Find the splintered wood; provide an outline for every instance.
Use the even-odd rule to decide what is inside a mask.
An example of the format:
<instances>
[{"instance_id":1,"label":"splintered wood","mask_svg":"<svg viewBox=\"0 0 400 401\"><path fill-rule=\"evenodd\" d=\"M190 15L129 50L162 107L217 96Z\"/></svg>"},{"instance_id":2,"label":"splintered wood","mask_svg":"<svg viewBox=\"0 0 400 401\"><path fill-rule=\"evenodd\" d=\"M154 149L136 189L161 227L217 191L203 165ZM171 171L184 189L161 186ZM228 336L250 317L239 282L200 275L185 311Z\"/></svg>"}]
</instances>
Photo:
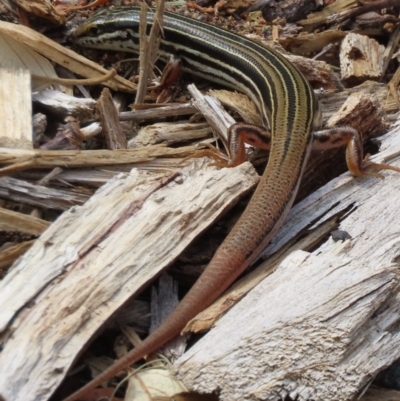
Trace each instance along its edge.
<instances>
[{"instance_id":1,"label":"splintered wood","mask_svg":"<svg viewBox=\"0 0 400 401\"><path fill-rule=\"evenodd\" d=\"M341 43L340 58L341 74L342 80L356 82L362 79L380 79L383 74L383 56L386 49L376 41L364 35L349 33Z\"/></svg>"},{"instance_id":2,"label":"splintered wood","mask_svg":"<svg viewBox=\"0 0 400 401\"><path fill-rule=\"evenodd\" d=\"M0 147L23 149L33 149L32 138L32 121L31 80L30 75L28 70L22 69L0 68L0 105Z\"/></svg>"},{"instance_id":3,"label":"splintered wood","mask_svg":"<svg viewBox=\"0 0 400 401\"><path fill-rule=\"evenodd\" d=\"M21 401L47 400L58 386L81 350L104 323L128 300L158 275L160 271L171 263L194 238L237 201L239 195L248 192L258 181L258 177L251 165L246 163L233 169L206 168L197 161L175 174L156 175L134 170L131 174L118 176L106 184L82 206L72 208L51 225L17 263L0 284L0 327L2 350L0 357L0 393L6 400Z\"/></svg>"}]
</instances>

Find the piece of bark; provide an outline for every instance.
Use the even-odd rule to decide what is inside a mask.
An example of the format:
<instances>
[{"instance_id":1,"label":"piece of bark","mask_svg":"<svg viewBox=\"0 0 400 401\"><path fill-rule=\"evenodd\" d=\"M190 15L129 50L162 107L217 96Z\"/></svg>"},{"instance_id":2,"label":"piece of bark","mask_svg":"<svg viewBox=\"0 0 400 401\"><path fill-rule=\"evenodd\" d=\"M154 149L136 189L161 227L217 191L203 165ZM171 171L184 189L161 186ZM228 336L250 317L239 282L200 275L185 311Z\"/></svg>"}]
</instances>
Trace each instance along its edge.
<instances>
[{"instance_id":1,"label":"piece of bark","mask_svg":"<svg viewBox=\"0 0 400 401\"><path fill-rule=\"evenodd\" d=\"M10 266L32 246L35 241L31 240L32 241L25 241L11 246L6 249L0 251L0 277L4 276L3 275L3 271Z\"/></svg>"},{"instance_id":2,"label":"piece of bark","mask_svg":"<svg viewBox=\"0 0 400 401\"><path fill-rule=\"evenodd\" d=\"M309 400L346 401L356 396L377 372L390 364L395 359L400 340L398 331L390 326L399 322L397 311L399 284L398 267L380 255L379 260L366 260L359 255L355 260L346 254L350 246L349 242L326 245L325 253L319 249L319 255L298 251L283 261L276 271L251 292L218 322L215 328L184 355L176 364L178 376L190 390L208 393L219 390L220 400L281 400L288 396L292 399ZM392 248L390 254L394 255L396 251Z\"/></svg>"},{"instance_id":3,"label":"piece of bark","mask_svg":"<svg viewBox=\"0 0 400 401\"><path fill-rule=\"evenodd\" d=\"M362 81L360 80L372 79L379 80L383 75L383 58L385 51L385 47L381 45L375 40L363 35L353 33L349 33L344 39L341 44L340 53L340 59L341 75L342 79L352 83Z\"/></svg>"},{"instance_id":4,"label":"piece of bark","mask_svg":"<svg viewBox=\"0 0 400 401\"><path fill-rule=\"evenodd\" d=\"M366 392L359 400L360 401L400 401L400 391L385 389L384 388L370 387Z\"/></svg>"},{"instance_id":5,"label":"piece of bark","mask_svg":"<svg viewBox=\"0 0 400 401\"><path fill-rule=\"evenodd\" d=\"M32 110L31 87L31 80L29 70L22 69L0 68L0 147L24 149L33 149L32 136Z\"/></svg>"},{"instance_id":6,"label":"piece of bark","mask_svg":"<svg viewBox=\"0 0 400 401\"><path fill-rule=\"evenodd\" d=\"M159 281L157 291L153 286L152 290L151 307L151 320L150 333L154 331L171 313L179 303L178 292L178 283L170 276L166 274L162 274ZM182 355L186 347L186 336L179 336L174 339L163 346L159 351L171 361L175 360Z\"/></svg>"},{"instance_id":7,"label":"piece of bark","mask_svg":"<svg viewBox=\"0 0 400 401\"><path fill-rule=\"evenodd\" d=\"M316 27L336 20L337 14L353 8L359 5L358 0L338 0L321 9L322 10L312 14L309 14L306 19L297 22L297 24L303 26L305 30L311 31Z\"/></svg>"},{"instance_id":8,"label":"piece of bark","mask_svg":"<svg viewBox=\"0 0 400 401\"><path fill-rule=\"evenodd\" d=\"M138 300L134 300L130 305L119 312L116 318L111 327L125 326L129 326L133 328L135 332L141 335L147 334L149 332L151 312L150 311L150 306L149 302Z\"/></svg>"},{"instance_id":9,"label":"piece of bark","mask_svg":"<svg viewBox=\"0 0 400 401\"><path fill-rule=\"evenodd\" d=\"M148 173L135 170L129 175L120 175L105 185L83 206L73 208L64 214L36 241L34 245L18 262L0 284L0 323L2 350L0 357L0 396L11 401L47 400L58 386L79 353L113 313L147 284L165 267L169 265L193 239L238 200L238 196L250 190L259 179L249 162L232 169L199 169L199 160L175 174L152 176Z\"/></svg>"},{"instance_id":10,"label":"piece of bark","mask_svg":"<svg viewBox=\"0 0 400 401\"><path fill-rule=\"evenodd\" d=\"M271 22L277 18L284 19L288 22L295 22L300 19L304 18L312 11L316 8L315 0L286 0L278 2L275 0L258 0L245 12L254 11L260 9L263 17L267 22Z\"/></svg>"},{"instance_id":11,"label":"piece of bark","mask_svg":"<svg viewBox=\"0 0 400 401\"><path fill-rule=\"evenodd\" d=\"M400 25L397 25L390 37L389 41L385 49L382 62L383 66L382 68L384 73L385 73L394 53L398 47L398 44L400 40Z\"/></svg>"},{"instance_id":12,"label":"piece of bark","mask_svg":"<svg viewBox=\"0 0 400 401\"><path fill-rule=\"evenodd\" d=\"M118 118L118 112L113 102L110 90L108 88L104 88L100 97L97 102L96 108L100 116L102 131L106 139L107 149L113 150L120 149L127 149L127 140L123 133L122 127L120 122Z\"/></svg>"},{"instance_id":13,"label":"piece of bark","mask_svg":"<svg viewBox=\"0 0 400 401\"><path fill-rule=\"evenodd\" d=\"M278 232L267 249L267 256L276 251L311 224L316 227L341 212L347 211L347 216L341 223L339 228L349 233L353 239L342 242L326 241L310 254L298 251L288 257L265 279L222 318L213 329L178 360L175 365L178 376L190 390L208 393L218 389L221 400L279 400L289 395L292 399L306 400L310 399L339 401L352 399L379 371L388 366L399 356L395 350L400 346L399 316L398 311L400 280L398 266L400 221L397 217L396 199L400 196L399 173L384 172L385 180L374 178L352 178L348 172L334 180L294 207L289 214L287 222ZM400 150L399 127L383 141L385 150L374 159L379 163L389 154L397 156Z\"/></svg>"},{"instance_id":14,"label":"piece of bark","mask_svg":"<svg viewBox=\"0 0 400 401\"><path fill-rule=\"evenodd\" d=\"M8 209L0 208L0 230L25 233L35 235L40 235L51 223L41 219L28 215L9 210Z\"/></svg>"},{"instance_id":15,"label":"piece of bark","mask_svg":"<svg viewBox=\"0 0 400 401\"><path fill-rule=\"evenodd\" d=\"M63 24L65 21L65 16L63 13L59 13L55 7L52 4L48 2L37 1L17 0L16 4L28 13L47 19L56 24Z\"/></svg>"},{"instance_id":16,"label":"piece of bark","mask_svg":"<svg viewBox=\"0 0 400 401\"><path fill-rule=\"evenodd\" d=\"M81 132L80 129L79 121L71 116L65 117L65 124L61 125L57 131L56 136L39 147L42 149L47 150L75 150L79 149L84 137Z\"/></svg>"},{"instance_id":17,"label":"piece of bark","mask_svg":"<svg viewBox=\"0 0 400 401\"><path fill-rule=\"evenodd\" d=\"M30 151L17 149L0 148L0 164L9 166L0 169L0 176L7 175L30 168L53 168L61 165L66 168L69 167L99 166L122 165L149 161L158 157L178 157L183 158L194 154L197 148L193 146L189 146L177 148L168 148L164 146L153 146L134 149L123 149L112 151L108 150L68 151L46 151L34 150Z\"/></svg>"},{"instance_id":18,"label":"piece of bark","mask_svg":"<svg viewBox=\"0 0 400 401\"><path fill-rule=\"evenodd\" d=\"M337 113L334 114L328 121L326 125L328 127L343 126L349 125L358 130L363 135L369 133L373 133L374 136L379 136L386 132L387 132L388 124L385 118L386 117L385 113L378 100L374 95L365 95L358 93L352 93Z\"/></svg>"},{"instance_id":19,"label":"piece of bark","mask_svg":"<svg viewBox=\"0 0 400 401\"><path fill-rule=\"evenodd\" d=\"M68 116L74 116L81 124L93 120L96 101L92 99L79 98L67 95L59 91L51 90L45 90L33 94L32 97L34 103L37 107L57 116L60 120L64 120Z\"/></svg>"},{"instance_id":20,"label":"piece of bark","mask_svg":"<svg viewBox=\"0 0 400 401\"><path fill-rule=\"evenodd\" d=\"M45 131L47 126L47 117L45 114L39 113L35 113L32 118L33 132L33 136L35 144L41 140L44 136Z\"/></svg>"},{"instance_id":21,"label":"piece of bark","mask_svg":"<svg viewBox=\"0 0 400 401\"><path fill-rule=\"evenodd\" d=\"M395 99L391 95L386 84L383 84L372 81L367 81L362 84L353 88L346 89L337 93L331 92L327 92L321 97L320 101L322 108L325 123L333 114L337 112L350 95L354 93L359 93L365 95L372 95L377 97L380 104L383 108L386 114L393 114L398 112L398 106Z\"/></svg>"},{"instance_id":22,"label":"piece of bark","mask_svg":"<svg viewBox=\"0 0 400 401\"><path fill-rule=\"evenodd\" d=\"M178 143L181 143L187 141L193 141L207 138L212 132L208 124L203 122L199 123L179 122L169 123L168 121L163 123L158 123L146 126L140 129L139 133L133 138L128 143L129 148L135 148L162 143L168 146Z\"/></svg>"},{"instance_id":23,"label":"piece of bark","mask_svg":"<svg viewBox=\"0 0 400 401\"><path fill-rule=\"evenodd\" d=\"M140 44L139 63L139 74L138 87L135 99L135 104L139 104L144 102L145 97L147 90L149 76L153 78L153 70L155 62L157 58L160 41L159 35L163 27L163 19L164 1L162 0L158 2L154 17L154 21L151 27L149 36L146 35L147 29L147 24L146 22L148 9L146 3L141 3L139 31Z\"/></svg>"},{"instance_id":24,"label":"piece of bark","mask_svg":"<svg viewBox=\"0 0 400 401\"><path fill-rule=\"evenodd\" d=\"M120 121L138 121L150 119L156 119L168 117L175 116L187 115L195 113L197 111L192 103L179 103L177 104L168 105L164 106L156 105L158 107L153 107L145 109L139 109L132 111L119 113L119 117ZM134 106L137 107L137 105Z\"/></svg>"},{"instance_id":25,"label":"piece of bark","mask_svg":"<svg viewBox=\"0 0 400 401\"><path fill-rule=\"evenodd\" d=\"M62 172L56 175L54 178L69 183L98 188L115 176L124 171L124 168L118 165L116 169L111 168L106 170L90 168L86 169L76 169L62 170ZM35 170L31 171L27 171L22 173L17 177L23 180L40 180L47 176L46 170ZM133 167L128 165L126 171L130 171ZM53 171L60 168L56 167Z\"/></svg>"},{"instance_id":26,"label":"piece of bark","mask_svg":"<svg viewBox=\"0 0 400 401\"><path fill-rule=\"evenodd\" d=\"M194 84L190 84L187 89L193 98L193 104L199 112L201 112L213 130L219 135L222 140L226 143L228 142L228 128L236 122L225 110L217 99L210 96L204 96L197 88Z\"/></svg>"},{"instance_id":27,"label":"piece of bark","mask_svg":"<svg viewBox=\"0 0 400 401\"><path fill-rule=\"evenodd\" d=\"M0 197L6 199L47 209L48 208L58 210L68 210L73 206L82 204L90 197L86 194L82 194L68 190L50 188L38 185L35 185L24 181L9 177L2 177L0 180Z\"/></svg>"},{"instance_id":28,"label":"piece of bark","mask_svg":"<svg viewBox=\"0 0 400 401\"><path fill-rule=\"evenodd\" d=\"M343 85L340 81L338 76L326 62L307 58L300 56L291 55L287 55L286 58L296 66L300 71L307 79L314 88L318 89L322 88L325 90L339 90L343 89Z\"/></svg>"},{"instance_id":29,"label":"piece of bark","mask_svg":"<svg viewBox=\"0 0 400 401\"><path fill-rule=\"evenodd\" d=\"M303 34L298 36L286 36L279 39L279 43L286 49L290 50L293 54L300 55L306 55L312 53L318 52L330 44L336 43L344 38L347 34L346 32L335 30L326 30L325 31L307 34Z\"/></svg>"}]
</instances>

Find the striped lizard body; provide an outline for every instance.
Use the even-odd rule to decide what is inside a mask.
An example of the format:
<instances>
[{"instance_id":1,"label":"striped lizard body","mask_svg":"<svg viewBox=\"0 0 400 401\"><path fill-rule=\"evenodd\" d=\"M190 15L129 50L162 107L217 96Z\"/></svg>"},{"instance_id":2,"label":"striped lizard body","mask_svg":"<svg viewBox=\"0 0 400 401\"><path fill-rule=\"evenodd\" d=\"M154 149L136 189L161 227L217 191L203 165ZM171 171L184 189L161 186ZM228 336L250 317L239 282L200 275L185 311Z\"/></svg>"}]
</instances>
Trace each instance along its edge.
<instances>
[{"instance_id":1,"label":"striped lizard body","mask_svg":"<svg viewBox=\"0 0 400 401\"><path fill-rule=\"evenodd\" d=\"M76 401L89 390L99 385L133 363L159 348L181 332L187 322L217 299L230 285L260 254L282 223L294 200L312 144L313 130L319 128L320 114L318 103L308 83L299 71L285 58L274 50L239 35L209 24L165 11L163 33L160 46L160 58L167 62L172 52L181 59L184 70L193 74L247 94L256 104L262 116L263 122L270 132L270 155L267 167L247 208L216 253L199 279L169 317L149 336L138 346L85 386L64 401ZM75 33L76 41L79 45L91 48L138 52L139 44L138 30L140 9L136 7L121 7L101 12L86 21ZM362 175L365 168L362 159L362 151L356 145L357 155L353 156L354 174ZM263 137L265 129L257 130L251 125L252 136ZM148 30L153 22L154 14L150 11L147 22ZM353 140L354 134L343 139L343 144Z\"/></svg>"}]
</instances>

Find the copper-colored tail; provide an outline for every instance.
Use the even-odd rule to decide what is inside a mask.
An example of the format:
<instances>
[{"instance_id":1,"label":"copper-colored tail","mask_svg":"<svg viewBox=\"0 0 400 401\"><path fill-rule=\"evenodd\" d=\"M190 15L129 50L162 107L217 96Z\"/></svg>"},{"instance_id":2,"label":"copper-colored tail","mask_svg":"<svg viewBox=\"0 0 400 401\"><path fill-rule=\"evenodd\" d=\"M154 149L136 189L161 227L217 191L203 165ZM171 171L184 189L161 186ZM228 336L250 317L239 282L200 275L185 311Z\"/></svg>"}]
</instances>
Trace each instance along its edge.
<instances>
[{"instance_id":1,"label":"copper-colored tail","mask_svg":"<svg viewBox=\"0 0 400 401\"><path fill-rule=\"evenodd\" d=\"M207 307L220 296L236 278L246 267L244 264L240 271L237 264L238 261L233 254L228 256L223 250L216 254L199 279L194 285L186 296L181 302L162 324L137 347L116 362L110 367L86 385L65 399L64 401L77 401L89 391L97 387L114 376L119 372L149 354L155 351L179 334L185 326L187 322Z\"/></svg>"}]
</instances>

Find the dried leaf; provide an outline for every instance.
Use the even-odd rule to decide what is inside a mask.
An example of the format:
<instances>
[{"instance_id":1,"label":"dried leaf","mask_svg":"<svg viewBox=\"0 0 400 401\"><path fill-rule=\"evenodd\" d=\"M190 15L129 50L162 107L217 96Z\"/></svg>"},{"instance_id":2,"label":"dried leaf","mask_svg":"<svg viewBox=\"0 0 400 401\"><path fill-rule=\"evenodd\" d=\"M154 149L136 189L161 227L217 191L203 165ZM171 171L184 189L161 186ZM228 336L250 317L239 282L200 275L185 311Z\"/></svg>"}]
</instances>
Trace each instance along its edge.
<instances>
[{"instance_id":1,"label":"dried leaf","mask_svg":"<svg viewBox=\"0 0 400 401\"><path fill-rule=\"evenodd\" d=\"M151 401L155 397L171 397L172 395L186 391L186 390L180 382L174 380L169 370L165 369L157 368L155 369L149 369L143 370L130 377L127 392L125 397L125 401Z\"/></svg>"},{"instance_id":2,"label":"dried leaf","mask_svg":"<svg viewBox=\"0 0 400 401\"><path fill-rule=\"evenodd\" d=\"M64 24L65 16L59 13L53 6L49 0L13 0L16 4L28 13L47 19L57 24Z\"/></svg>"},{"instance_id":3,"label":"dried leaf","mask_svg":"<svg viewBox=\"0 0 400 401\"><path fill-rule=\"evenodd\" d=\"M0 20L0 32L10 37L32 49L49 59L82 76L90 78L100 77L108 73L104 68L69 49L66 48L49 39L43 35L27 27L5 22ZM104 84L115 90L134 92L136 88L134 84L119 76L115 76Z\"/></svg>"}]
</instances>

